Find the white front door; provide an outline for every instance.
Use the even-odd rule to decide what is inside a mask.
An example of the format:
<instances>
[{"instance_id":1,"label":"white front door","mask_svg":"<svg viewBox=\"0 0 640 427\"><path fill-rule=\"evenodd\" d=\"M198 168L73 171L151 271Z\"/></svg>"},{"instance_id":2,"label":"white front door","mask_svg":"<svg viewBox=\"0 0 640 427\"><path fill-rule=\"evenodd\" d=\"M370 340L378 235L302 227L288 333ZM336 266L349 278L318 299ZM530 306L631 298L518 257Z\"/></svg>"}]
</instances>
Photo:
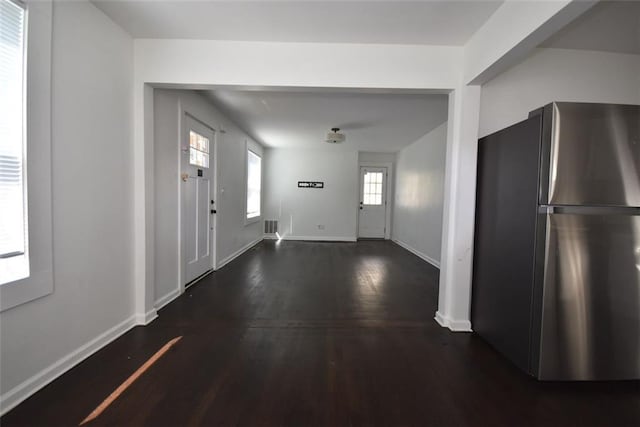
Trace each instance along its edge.
<instances>
[{"instance_id":1,"label":"white front door","mask_svg":"<svg viewBox=\"0 0 640 427\"><path fill-rule=\"evenodd\" d=\"M363 238L385 238L386 226L386 215L387 171L387 167L360 167L360 195L358 237Z\"/></svg>"},{"instance_id":2,"label":"white front door","mask_svg":"<svg viewBox=\"0 0 640 427\"><path fill-rule=\"evenodd\" d=\"M184 128L181 155L182 217L183 240L182 244L183 264L185 271L185 285L213 269L213 218L215 207L213 199L213 172L214 160L211 155L214 145L214 130L187 114L184 115Z\"/></svg>"}]
</instances>

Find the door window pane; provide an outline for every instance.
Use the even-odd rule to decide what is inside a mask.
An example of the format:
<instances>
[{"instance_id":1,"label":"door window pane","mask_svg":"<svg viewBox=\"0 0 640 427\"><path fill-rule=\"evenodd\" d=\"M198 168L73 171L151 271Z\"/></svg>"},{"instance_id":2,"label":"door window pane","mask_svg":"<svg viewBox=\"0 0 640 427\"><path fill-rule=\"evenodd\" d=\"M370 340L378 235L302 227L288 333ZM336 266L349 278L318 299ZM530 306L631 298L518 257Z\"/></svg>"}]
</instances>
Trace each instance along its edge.
<instances>
[{"instance_id":1,"label":"door window pane","mask_svg":"<svg viewBox=\"0 0 640 427\"><path fill-rule=\"evenodd\" d=\"M209 139L204 136L197 133L191 130L189 139L190 143L190 164L196 166L205 168L209 168Z\"/></svg>"},{"instance_id":2,"label":"door window pane","mask_svg":"<svg viewBox=\"0 0 640 427\"><path fill-rule=\"evenodd\" d=\"M364 176L363 191L363 205L377 206L382 205L382 196L383 176L383 172L365 172Z\"/></svg>"}]
</instances>

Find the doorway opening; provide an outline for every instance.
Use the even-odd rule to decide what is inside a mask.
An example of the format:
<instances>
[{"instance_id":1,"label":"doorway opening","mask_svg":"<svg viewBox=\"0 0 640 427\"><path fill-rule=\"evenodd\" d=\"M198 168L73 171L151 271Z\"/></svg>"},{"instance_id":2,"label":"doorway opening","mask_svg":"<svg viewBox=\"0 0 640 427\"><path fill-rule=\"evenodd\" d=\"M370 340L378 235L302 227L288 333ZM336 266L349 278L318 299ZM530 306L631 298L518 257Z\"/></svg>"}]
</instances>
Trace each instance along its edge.
<instances>
[{"instance_id":1,"label":"doorway opening","mask_svg":"<svg viewBox=\"0 0 640 427\"><path fill-rule=\"evenodd\" d=\"M215 269L219 269L264 239L340 242L354 242L360 239L392 240L425 259L439 259L442 193L439 189L444 180L444 158L429 151L431 147L445 147L448 96L434 93L396 93L330 89L293 90L288 88L268 89L213 87L184 88L173 87L153 87L154 185L154 282L156 309L183 292L187 286ZM326 129L334 125L344 130L347 139L340 144L326 145L322 139ZM265 185L253 185L249 168L258 158L264 167L259 174ZM304 187L304 182L313 182L315 187ZM428 222L432 215L439 220Z\"/></svg>"}]
</instances>

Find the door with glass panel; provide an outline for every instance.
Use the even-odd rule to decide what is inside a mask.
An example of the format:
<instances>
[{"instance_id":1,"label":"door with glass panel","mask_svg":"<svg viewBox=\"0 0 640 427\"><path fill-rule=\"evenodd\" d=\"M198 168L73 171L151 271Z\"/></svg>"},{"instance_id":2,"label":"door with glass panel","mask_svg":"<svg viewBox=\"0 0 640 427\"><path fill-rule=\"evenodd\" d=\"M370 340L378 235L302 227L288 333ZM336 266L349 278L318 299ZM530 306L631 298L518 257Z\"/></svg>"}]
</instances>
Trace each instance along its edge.
<instances>
[{"instance_id":1,"label":"door with glass panel","mask_svg":"<svg viewBox=\"0 0 640 427\"><path fill-rule=\"evenodd\" d=\"M386 214L387 172L387 168L383 167L360 167L360 200L359 211L358 234L358 238L385 238L386 230Z\"/></svg>"},{"instance_id":2,"label":"door with glass panel","mask_svg":"<svg viewBox=\"0 0 640 427\"><path fill-rule=\"evenodd\" d=\"M215 163L213 158L214 138L214 132L212 128L185 113L181 161L182 225L182 253L183 267L185 272L184 283L188 284L213 269L214 242L214 215L216 211L215 204L213 197L214 191L213 181L215 176L213 169Z\"/></svg>"}]
</instances>

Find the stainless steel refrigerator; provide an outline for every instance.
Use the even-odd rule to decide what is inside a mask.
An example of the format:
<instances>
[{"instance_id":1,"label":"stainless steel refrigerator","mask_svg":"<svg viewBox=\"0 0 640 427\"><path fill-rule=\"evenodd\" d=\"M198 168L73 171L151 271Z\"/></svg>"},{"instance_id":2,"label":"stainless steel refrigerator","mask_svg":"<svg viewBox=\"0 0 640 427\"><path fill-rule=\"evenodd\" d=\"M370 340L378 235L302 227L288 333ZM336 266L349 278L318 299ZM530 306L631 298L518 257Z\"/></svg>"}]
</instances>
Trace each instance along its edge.
<instances>
[{"instance_id":1,"label":"stainless steel refrigerator","mask_svg":"<svg viewBox=\"0 0 640 427\"><path fill-rule=\"evenodd\" d=\"M541 380L599 380L640 379L640 106L556 102L530 113L528 119L479 140L477 199L472 297L472 329L524 371Z\"/></svg>"}]
</instances>

